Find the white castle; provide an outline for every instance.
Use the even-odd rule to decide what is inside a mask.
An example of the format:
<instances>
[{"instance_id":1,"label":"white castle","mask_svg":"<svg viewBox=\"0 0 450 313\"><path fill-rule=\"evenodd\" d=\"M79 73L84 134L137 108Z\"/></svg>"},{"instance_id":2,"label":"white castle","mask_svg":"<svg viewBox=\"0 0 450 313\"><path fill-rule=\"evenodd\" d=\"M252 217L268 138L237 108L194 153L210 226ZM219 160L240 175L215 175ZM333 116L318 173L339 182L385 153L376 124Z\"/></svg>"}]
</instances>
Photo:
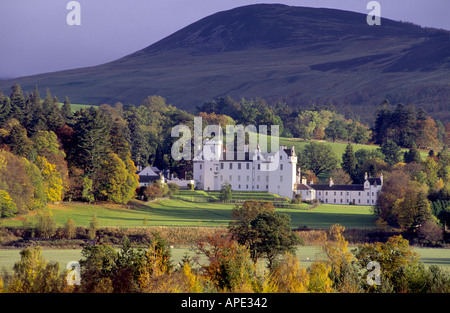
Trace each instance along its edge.
<instances>
[{"instance_id":1,"label":"white castle","mask_svg":"<svg viewBox=\"0 0 450 313\"><path fill-rule=\"evenodd\" d=\"M247 145L242 152L225 152L222 140L211 140L205 139L203 143L203 149L193 160L193 174L197 189L208 191L219 191L225 183L230 184L233 191L265 191L292 199L296 194L300 194L303 200L319 200L324 203L339 204L374 205L382 187L384 177L376 178L369 178L366 173L364 184L338 185L333 184L332 177L329 184L308 184L305 179L301 179L300 170L297 171L297 156L293 145L290 149L285 146L280 146L277 152L262 152L258 145L254 151L250 151Z\"/></svg>"}]
</instances>

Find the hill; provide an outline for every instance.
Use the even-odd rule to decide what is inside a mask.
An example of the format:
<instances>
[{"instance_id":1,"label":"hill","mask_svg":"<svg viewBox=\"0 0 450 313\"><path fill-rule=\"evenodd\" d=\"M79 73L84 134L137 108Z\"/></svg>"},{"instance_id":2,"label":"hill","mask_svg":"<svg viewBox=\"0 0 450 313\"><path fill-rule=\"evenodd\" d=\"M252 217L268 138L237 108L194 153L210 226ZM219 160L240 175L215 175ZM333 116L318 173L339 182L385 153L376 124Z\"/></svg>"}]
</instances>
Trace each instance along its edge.
<instances>
[{"instance_id":1,"label":"hill","mask_svg":"<svg viewBox=\"0 0 450 313\"><path fill-rule=\"evenodd\" d=\"M113 62L97 66L24 77L0 82L0 87L5 93L16 82L20 83L24 90L32 90L36 84L41 88L49 88L60 100L69 95L72 102L93 105L120 102L138 104L149 95L160 95L179 108L191 111L203 103L216 97L228 95L237 99L261 97L274 102L280 99L295 106L317 103L327 105L332 104L339 108L349 105L354 112L361 116L368 116L374 111L374 107L387 97L393 102L413 103L423 106L435 118L449 121L448 100L450 93L450 32L445 30L425 29L415 25L383 19L381 26L368 26L364 14L331 9L321 9L271 4L260 4L241 7L211 15L196 22L144 49Z\"/></svg>"}]
</instances>

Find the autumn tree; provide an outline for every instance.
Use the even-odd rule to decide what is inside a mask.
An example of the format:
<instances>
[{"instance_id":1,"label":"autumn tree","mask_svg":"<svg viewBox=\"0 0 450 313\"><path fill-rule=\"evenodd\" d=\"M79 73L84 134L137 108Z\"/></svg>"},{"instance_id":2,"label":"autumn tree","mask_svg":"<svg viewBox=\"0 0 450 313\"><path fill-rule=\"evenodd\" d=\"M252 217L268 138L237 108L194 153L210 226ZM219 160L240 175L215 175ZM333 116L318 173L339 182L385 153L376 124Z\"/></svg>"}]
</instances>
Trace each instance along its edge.
<instances>
[{"instance_id":1,"label":"autumn tree","mask_svg":"<svg viewBox=\"0 0 450 313\"><path fill-rule=\"evenodd\" d=\"M12 278L6 288L6 292L17 293L51 293L64 292L66 283L64 276L60 274L60 268L59 263L50 263L43 258L42 253L42 248L39 247L35 248L28 248L20 252L21 260L14 264Z\"/></svg>"},{"instance_id":2,"label":"autumn tree","mask_svg":"<svg viewBox=\"0 0 450 313\"><path fill-rule=\"evenodd\" d=\"M233 240L228 235L209 235L203 240L199 241L196 248L198 252L206 256L207 262L202 267L203 272L207 279L210 280L219 291L227 291L231 292L246 289L248 290L250 286L245 286L253 275L253 267L248 248Z\"/></svg>"},{"instance_id":3,"label":"autumn tree","mask_svg":"<svg viewBox=\"0 0 450 313\"><path fill-rule=\"evenodd\" d=\"M404 277L403 273L406 268L415 264L418 262L418 256L409 245L409 242L401 236L394 236L389 238L386 243L377 242L372 244L366 244L360 245L355 253L359 267L363 270L363 278L365 282L370 270L366 266L371 262L377 262L382 270L380 274L381 286L372 285L364 287L370 291L380 290L382 292L391 290L392 287L394 292L404 292L406 287L402 278Z\"/></svg>"},{"instance_id":4,"label":"autumn tree","mask_svg":"<svg viewBox=\"0 0 450 313\"><path fill-rule=\"evenodd\" d=\"M342 292L352 292L350 293L358 292L359 288L358 272L352 263L356 260L348 248L348 243L343 234L346 228L338 224L336 224L331 226L328 232L323 232L316 243L320 246L321 252L324 257L324 262L330 269L329 276L332 282L333 289Z\"/></svg>"},{"instance_id":5,"label":"autumn tree","mask_svg":"<svg viewBox=\"0 0 450 313\"><path fill-rule=\"evenodd\" d=\"M0 218L6 218L13 217L17 212L17 207L15 203L11 198L7 192L3 190L0 190Z\"/></svg>"}]
</instances>

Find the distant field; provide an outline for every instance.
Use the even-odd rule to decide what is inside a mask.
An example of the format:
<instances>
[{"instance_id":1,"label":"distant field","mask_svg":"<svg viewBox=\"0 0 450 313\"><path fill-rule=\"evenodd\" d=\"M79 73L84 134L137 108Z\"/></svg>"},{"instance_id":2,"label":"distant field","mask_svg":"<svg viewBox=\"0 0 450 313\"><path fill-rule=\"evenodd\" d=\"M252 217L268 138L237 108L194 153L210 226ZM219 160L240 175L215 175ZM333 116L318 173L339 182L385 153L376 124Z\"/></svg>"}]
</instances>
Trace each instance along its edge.
<instances>
[{"instance_id":1,"label":"distant field","mask_svg":"<svg viewBox=\"0 0 450 313\"><path fill-rule=\"evenodd\" d=\"M102 204L92 205L84 203L71 203L51 204L49 207L57 224L63 226L70 217L79 226L88 226L95 213L101 226L130 227L143 226L146 217L148 226L227 226L230 219L233 204L213 203L197 203L174 199L166 199L147 204L136 202L127 207L113 204ZM280 208L276 211L290 214L292 227L305 226L312 228L328 228L333 224L338 223L348 228L368 228L375 227L374 223L376 218L372 214L369 206L323 205L311 210L304 210ZM2 225L7 226L22 226L22 218L3 220ZM34 214L29 214L26 218L32 221L36 218Z\"/></svg>"}]
</instances>

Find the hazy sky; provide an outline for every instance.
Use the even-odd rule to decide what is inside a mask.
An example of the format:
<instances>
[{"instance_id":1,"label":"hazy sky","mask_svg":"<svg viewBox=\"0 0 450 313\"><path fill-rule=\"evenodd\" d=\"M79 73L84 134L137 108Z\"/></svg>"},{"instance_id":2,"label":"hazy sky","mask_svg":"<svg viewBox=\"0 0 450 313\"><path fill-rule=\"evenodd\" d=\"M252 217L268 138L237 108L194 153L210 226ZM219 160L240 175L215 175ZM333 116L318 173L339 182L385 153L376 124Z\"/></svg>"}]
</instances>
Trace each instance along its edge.
<instances>
[{"instance_id":1,"label":"hazy sky","mask_svg":"<svg viewBox=\"0 0 450 313\"><path fill-rule=\"evenodd\" d=\"M254 3L280 3L297 6L334 8L364 13L370 12L366 8L368 0L294 0L290 1L210 0L78 0L81 7L81 26L69 26L65 20L69 12L66 7L70 0L0 0L0 78L9 78L59 70L96 65L114 60L143 48L200 19L216 12ZM381 5L381 17L410 22L423 26L450 29L450 0L377 0Z\"/></svg>"}]
</instances>

